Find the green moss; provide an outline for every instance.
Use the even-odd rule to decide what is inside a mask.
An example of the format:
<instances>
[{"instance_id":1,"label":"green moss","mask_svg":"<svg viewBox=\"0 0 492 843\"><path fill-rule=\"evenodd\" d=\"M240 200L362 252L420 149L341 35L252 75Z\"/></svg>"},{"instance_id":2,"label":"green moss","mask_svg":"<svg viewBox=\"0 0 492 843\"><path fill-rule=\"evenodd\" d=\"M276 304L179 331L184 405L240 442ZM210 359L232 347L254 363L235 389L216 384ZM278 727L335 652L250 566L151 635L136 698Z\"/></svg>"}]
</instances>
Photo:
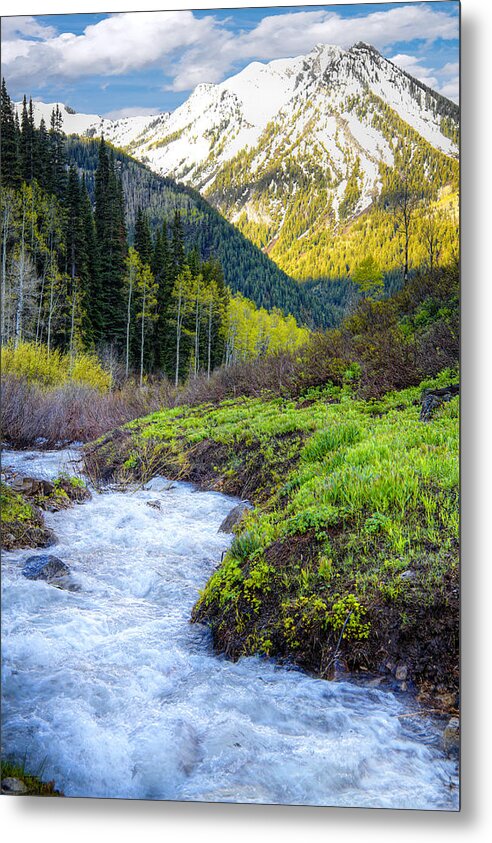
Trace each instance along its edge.
<instances>
[{"instance_id":1,"label":"green moss","mask_svg":"<svg viewBox=\"0 0 492 843\"><path fill-rule=\"evenodd\" d=\"M86 485L83 479L79 477L62 473L54 480L54 484L56 488L65 488L68 486L74 489L85 489Z\"/></svg>"},{"instance_id":2,"label":"green moss","mask_svg":"<svg viewBox=\"0 0 492 843\"><path fill-rule=\"evenodd\" d=\"M28 522L33 519L34 515L33 507L19 494L10 489L5 483L0 482L0 497L1 519L2 525L8 525L13 523Z\"/></svg>"},{"instance_id":3,"label":"green moss","mask_svg":"<svg viewBox=\"0 0 492 843\"><path fill-rule=\"evenodd\" d=\"M0 486L0 512L2 548L6 550L12 550L16 548L28 547L47 546L52 543L53 535L51 531L46 528L41 514L29 501L2 482Z\"/></svg>"}]
</instances>

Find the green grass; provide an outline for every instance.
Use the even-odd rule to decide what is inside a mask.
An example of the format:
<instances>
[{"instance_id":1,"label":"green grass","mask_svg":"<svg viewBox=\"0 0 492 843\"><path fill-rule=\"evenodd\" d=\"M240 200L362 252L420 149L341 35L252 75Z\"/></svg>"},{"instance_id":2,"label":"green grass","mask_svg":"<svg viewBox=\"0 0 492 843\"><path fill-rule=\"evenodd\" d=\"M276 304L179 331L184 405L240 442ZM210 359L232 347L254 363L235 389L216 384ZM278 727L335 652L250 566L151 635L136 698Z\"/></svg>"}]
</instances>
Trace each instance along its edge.
<instances>
[{"instance_id":1,"label":"green grass","mask_svg":"<svg viewBox=\"0 0 492 843\"><path fill-rule=\"evenodd\" d=\"M49 796L62 796L63 794L55 789L55 785L54 781L46 782L42 780L43 771L41 767L35 775L26 771L26 762L20 763L6 759L2 759L1 764L1 779L14 778L23 782L27 789L26 795Z\"/></svg>"},{"instance_id":2,"label":"green grass","mask_svg":"<svg viewBox=\"0 0 492 843\"><path fill-rule=\"evenodd\" d=\"M455 373L446 371L432 381L367 402L351 397L350 391L326 388L310 395L310 401L243 399L210 406L165 410L130 424L121 476L147 476L156 471L201 482L204 486L250 497L258 506L248 514L223 561L205 587L194 610L194 619L211 623L217 645L231 656L259 653L291 658L321 673L327 672L335 652L343 651L374 668L377 648L388 647L395 626L399 641L405 628L412 640L440 635L450 653L454 647L443 639L457 628L454 599L458 578L459 398L439 407L431 423L419 421L421 389L456 381ZM442 635L434 630L432 613L451 625ZM112 445L100 445L103 463ZM198 465L205 460L208 471L196 474Z\"/></svg>"}]
</instances>

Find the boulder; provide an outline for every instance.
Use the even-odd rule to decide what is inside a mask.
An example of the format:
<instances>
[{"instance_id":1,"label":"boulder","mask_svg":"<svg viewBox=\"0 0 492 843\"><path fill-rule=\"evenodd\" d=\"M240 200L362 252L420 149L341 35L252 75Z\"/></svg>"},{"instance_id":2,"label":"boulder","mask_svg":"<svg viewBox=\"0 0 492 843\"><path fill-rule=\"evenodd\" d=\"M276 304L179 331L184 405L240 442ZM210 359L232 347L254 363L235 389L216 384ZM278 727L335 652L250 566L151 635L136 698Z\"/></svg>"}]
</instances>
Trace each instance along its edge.
<instances>
[{"instance_id":1,"label":"boulder","mask_svg":"<svg viewBox=\"0 0 492 843\"><path fill-rule=\"evenodd\" d=\"M146 501L146 505L150 507L159 511L162 510L162 503L160 500L157 499L153 500Z\"/></svg>"},{"instance_id":2,"label":"boulder","mask_svg":"<svg viewBox=\"0 0 492 843\"><path fill-rule=\"evenodd\" d=\"M17 475L12 478L10 485L12 489L17 492L28 497L32 497L40 495L44 496L48 496L54 493L55 489L55 484L48 480L35 478L29 476Z\"/></svg>"},{"instance_id":3,"label":"boulder","mask_svg":"<svg viewBox=\"0 0 492 843\"><path fill-rule=\"evenodd\" d=\"M450 401L454 397L459 394L460 389L459 384L454 384L441 388L427 389L423 391L421 398L422 409L420 415L420 420L426 422L430 421L435 410L444 402Z\"/></svg>"},{"instance_id":4,"label":"boulder","mask_svg":"<svg viewBox=\"0 0 492 843\"><path fill-rule=\"evenodd\" d=\"M234 532L234 528L239 524L248 510L251 509L251 505L247 502L243 501L231 510L222 522L217 532L230 533Z\"/></svg>"},{"instance_id":5,"label":"boulder","mask_svg":"<svg viewBox=\"0 0 492 843\"><path fill-rule=\"evenodd\" d=\"M1 789L2 793L6 794L17 795L24 795L28 793L28 789L24 783L19 779L12 777L7 777L1 780Z\"/></svg>"},{"instance_id":6,"label":"boulder","mask_svg":"<svg viewBox=\"0 0 492 843\"><path fill-rule=\"evenodd\" d=\"M71 503L82 503L92 499L92 495L88 488L82 483L75 478L60 476L56 482L56 489L64 491Z\"/></svg>"},{"instance_id":7,"label":"boulder","mask_svg":"<svg viewBox=\"0 0 492 843\"><path fill-rule=\"evenodd\" d=\"M30 557L25 561L22 572L25 577L32 580L43 580L59 587L67 587L69 584L70 571L69 567L56 556L49 554L43 554Z\"/></svg>"},{"instance_id":8,"label":"boulder","mask_svg":"<svg viewBox=\"0 0 492 843\"><path fill-rule=\"evenodd\" d=\"M397 681L401 682L405 682L407 678L408 674L408 668L406 664L400 663L396 666L395 677Z\"/></svg>"},{"instance_id":9,"label":"boulder","mask_svg":"<svg viewBox=\"0 0 492 843\"><path fill-rule=\"evenodd\" d=\"M458 717L452 717L446 726L443 733L443 741L444 749L448 752L458 751L460 743L460 722Z\"/></svg>"},{"instance_id":10,"label":"boulder","mask_svg":"<svg viewBox=\"0 0 492 843\"><path fill-rule=\"evenodd\" d=\"M161 476L156 476L146 483L143 487L144 490L149 491L153 491L157 492L168 491L174 488L175 484L171 481Z\"/></svg>"}]
</instances>

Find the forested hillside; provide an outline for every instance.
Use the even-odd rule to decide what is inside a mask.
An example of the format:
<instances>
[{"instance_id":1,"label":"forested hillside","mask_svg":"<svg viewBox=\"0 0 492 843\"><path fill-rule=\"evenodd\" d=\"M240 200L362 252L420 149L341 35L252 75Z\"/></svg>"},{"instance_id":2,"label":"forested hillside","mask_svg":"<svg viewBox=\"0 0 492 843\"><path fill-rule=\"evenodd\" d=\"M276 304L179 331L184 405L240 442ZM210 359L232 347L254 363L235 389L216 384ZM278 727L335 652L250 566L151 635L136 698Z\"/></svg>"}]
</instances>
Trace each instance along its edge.
<instances>
[{"instance_id":1,"label":"forested hillside","mask_svg":"<svg viewBox=\"0 0 492 843\"><path fill-rule=\"evenodd\" d=\"M217 212L201 212L191 195L155 177L101 141L84 144L63 134L60 109L53 110L50 127L34 125L32 102L24 101L20 124L4 84L2 88L2 342L19 347L23 341L32 341L69 354L72 361L81 351L96 350L110 370L122 377L138 371L141 384L146 373L159 372L177 382L200 372L209 373L222 362L235 362L280 347L293 348L305 339L305 332L279 312L271 318L266 312L233 299L224 278L223 261L245 275L249 283L261 284L261 267L277 269L226 222L220 223ZM236 255L234 237L247 246ZM259 274L255 275L252 256L259 255ZM242 258L253 267L249 275ZM221 236L221 230L233 233L230 238Z\"/></svg>"},{"instance_id":2,"label":"forested hillside","mask_svg":"<svg viewBox=\"0 0 492 843\"><path fill-rule=\"evenodd\" d=\"M158 176L120 150L114 149L113 153L116 167L122 183L126 218L130 239L133 237L138 209L145 206L153 232L164 222L171 222L177 209L181 216L185 247L189 250L195 249L204 260L215 254L223 266L225 282L233 292L240 292L261 307L269 309L276 307L304 322L322 324L324 319L321 310L313 316L311 302L295 282L204 200L199 193L168 178ZM66 147L67 159L85 174L89 196L95 197L95 175L98 164L99 141L72 136L67 139Z\"/></svg>"}]
</instances>

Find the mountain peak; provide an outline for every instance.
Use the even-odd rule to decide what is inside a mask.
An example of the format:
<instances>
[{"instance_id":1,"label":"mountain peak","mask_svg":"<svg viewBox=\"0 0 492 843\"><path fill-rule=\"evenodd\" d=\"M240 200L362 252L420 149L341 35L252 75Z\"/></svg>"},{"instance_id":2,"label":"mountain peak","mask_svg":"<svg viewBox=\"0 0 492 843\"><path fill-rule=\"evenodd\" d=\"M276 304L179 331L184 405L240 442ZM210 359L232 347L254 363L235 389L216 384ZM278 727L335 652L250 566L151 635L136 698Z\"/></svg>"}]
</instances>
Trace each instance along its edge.
<instances>
[{"instance_id":1,"label":"mountain peak","mask_svg":"<svg viewBox=\"0 0 492 843\"><path fill-rule=\"evenodd\" d=\"M337 59L345 53L343 49L335 45L318 42L305 58L307 61L312 60L317 72L323 74L330 65Z\"/></svg>"},{"instance_id":2,"label":"mountain peak","mask_svg":"<svg viewBox=\"0 0 492 843\"><path fill-rule=\"evenodd\" d=\"M349 52L351 53L366 52L378 57L382 57L382 54L372 45L362 41L358 41L350 48Z\"/></svg>"}]
</instances>

